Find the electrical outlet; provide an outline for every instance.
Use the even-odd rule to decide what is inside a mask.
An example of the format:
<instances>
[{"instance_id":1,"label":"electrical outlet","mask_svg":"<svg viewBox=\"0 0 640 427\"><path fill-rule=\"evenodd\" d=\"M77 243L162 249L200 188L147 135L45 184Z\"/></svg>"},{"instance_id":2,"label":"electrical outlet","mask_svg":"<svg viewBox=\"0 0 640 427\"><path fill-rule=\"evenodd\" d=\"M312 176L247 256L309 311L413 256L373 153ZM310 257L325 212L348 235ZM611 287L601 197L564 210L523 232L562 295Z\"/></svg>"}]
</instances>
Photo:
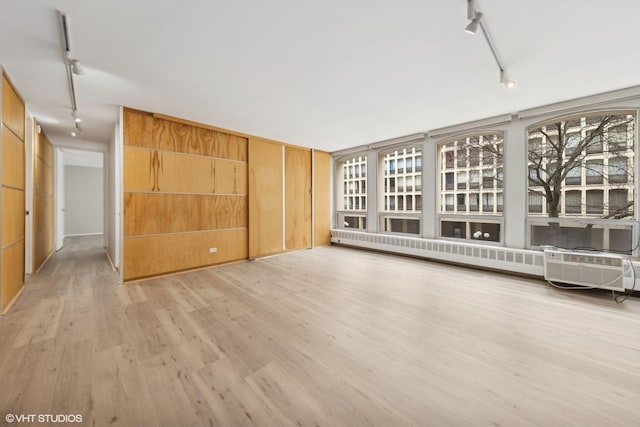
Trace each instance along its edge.
<instances>
[{"instance_id":1,"label":"electrical outlet","mask_svg":"<svg viewBox=\"0 0 640 427\"><path fill-rule=\"evenodd\" d=\"M215 253L217 252L217 248L216 247L212 247L210 248L209 249L209 253Z\"/></svg>"}]
</instances>

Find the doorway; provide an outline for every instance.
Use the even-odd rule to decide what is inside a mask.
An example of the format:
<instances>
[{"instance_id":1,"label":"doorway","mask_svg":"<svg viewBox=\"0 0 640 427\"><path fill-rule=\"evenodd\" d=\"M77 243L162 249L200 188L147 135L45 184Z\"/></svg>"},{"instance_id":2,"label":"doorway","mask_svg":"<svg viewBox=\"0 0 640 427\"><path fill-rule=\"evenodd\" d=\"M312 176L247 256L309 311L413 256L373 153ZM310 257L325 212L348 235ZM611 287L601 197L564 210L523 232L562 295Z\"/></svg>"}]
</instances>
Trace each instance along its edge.
<instances>
[{"instance_id":1,"label":"doorway","mask_svg":"<svg viewBox=\"0 0 640 427\"><path fill-rule=\"evenodd\" d=\"M56 153L56 250L60 250L64 245L65 237L82 236L104 236L104 183L104 153L65 148L57 148Z\"/></svg>"}]
</instances>

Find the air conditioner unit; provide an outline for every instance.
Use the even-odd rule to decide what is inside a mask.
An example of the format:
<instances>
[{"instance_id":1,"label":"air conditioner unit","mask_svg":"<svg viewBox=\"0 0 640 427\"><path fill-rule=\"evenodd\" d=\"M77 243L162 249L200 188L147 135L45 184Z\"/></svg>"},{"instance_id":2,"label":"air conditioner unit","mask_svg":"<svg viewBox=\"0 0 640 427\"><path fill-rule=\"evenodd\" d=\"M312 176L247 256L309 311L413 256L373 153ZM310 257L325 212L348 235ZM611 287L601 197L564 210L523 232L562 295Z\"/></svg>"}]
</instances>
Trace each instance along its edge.
<instances>
[{"instance_id":1,"label":"air conditioner unit","mask_svg":"<svg viewBox=\"0 0 640 427\"><path fill-rule=\"evenodd\" d=\"M624 291L624 275L625 261L623 257L618 255L605 253L581 251L572 251L557 249L544 249L544 278L549 281L578 285L593 288L599 288L620 291Z\"/></svg>"}]
</instances>

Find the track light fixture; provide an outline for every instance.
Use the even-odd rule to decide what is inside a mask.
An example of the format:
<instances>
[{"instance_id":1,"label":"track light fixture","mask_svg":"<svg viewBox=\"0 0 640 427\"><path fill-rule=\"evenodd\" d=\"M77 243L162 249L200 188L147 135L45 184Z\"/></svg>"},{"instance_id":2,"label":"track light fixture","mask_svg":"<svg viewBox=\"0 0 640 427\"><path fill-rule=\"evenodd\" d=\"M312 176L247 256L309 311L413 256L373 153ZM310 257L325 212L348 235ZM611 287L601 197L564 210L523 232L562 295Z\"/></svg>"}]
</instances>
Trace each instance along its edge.
<instances>
[{"instance_id":1,"label":"track light fixture","mask_svg":"<svg viewBox=\"0 0 640 427\"><path fill-rule=\"evenodd\" d=\"M504 84L506 87L510 89L515 86L515 81L514 81L510 79L506 76L506 72L502 69L500 71L500 83Z\"/></svg>"},{"instance_id":2,"label":"track light fixture","mask_svg":"<svg viewBox=\"0 0 640 427\"><path fill-rule=\"evenodd\" d=\"M476 9L475 0L467 0L467 17L471 22L466 26L465 31L470 34L475 34L480 26L485 39L492 53L500 72L500 83L503 84L510 89L515 86L515 82L507 77L504 67L500 59L488 32L486 25L482 19L483 14Z\"/></svg>"},{"instance_id":3,"label":"track light fixture","mask_svg":"<svg viewBox=\"0 0 640 427\"><path fill-rule=\"evenodd\" d=\"M63 53L63 58L66 68L67 80L71 104L71 114L74 120L74 126L70 134L75 138L81 130L79 124L82 120L77 114L77 99L74 81L74 75L84 75L86 72L78 60L74 58L71 52L70 42L69 19L65 13L59 12L60 17L62 41Z\"/></svg>"},{"instance_id":4,"label":"track light fixture","mask_svg":"<svg viewBox=\"0 0 640 427\"><path fill-rule=\"evenodd\" d=\"M81 131L81 129L77 120L76 122L75 120L74 127L70 133L73 138L77 137L77 136Z\"/></svg>"},{"instance_id":5,"label":"track light fixture","mask_svg":"<svg viewBox=\"0 0 640 427\"><path fill-rule=\"evenodd\" d=\"M479 12L477 12L465 29L465 32L472 35L476 33L479 25L480 25L480 18L481 20L483 14Z\"/></svg>"},{"instance_id":6,"label":"track light fixture","mask_svg":"<svg viewBox=\"0 0 640 427\"><path fill-rule=\"evenodd\" d=\"M74 74L79 75L83 75L85 74L85 70L77 59L73 59L72 61L71 59L71 68Z\"/></svg>"}]
</instances>

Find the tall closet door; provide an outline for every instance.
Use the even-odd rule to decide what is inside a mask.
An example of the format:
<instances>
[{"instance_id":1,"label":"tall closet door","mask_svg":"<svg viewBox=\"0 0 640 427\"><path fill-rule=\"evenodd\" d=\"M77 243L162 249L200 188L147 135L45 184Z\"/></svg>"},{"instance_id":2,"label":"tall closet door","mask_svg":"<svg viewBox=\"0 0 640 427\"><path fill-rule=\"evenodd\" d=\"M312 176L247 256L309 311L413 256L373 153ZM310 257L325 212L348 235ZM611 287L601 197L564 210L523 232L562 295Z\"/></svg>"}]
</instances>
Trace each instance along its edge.
<instances>
[{"instance_id":1,"label":"tall closet door","mask_svg":"<svg viewBox=\"0 0 640 427\"><path fill-rule=\"evenodd\" d=\"M311 235L312 231L311 186L311 150L297 147L285 146L285 247L286 251L309 248L312 242Z\"/></svg>"},{"instance_id":2,"label":"tall closet door","mask_svg":"<svg viewBox=\"0 0 640 427\"><path fill-rule=\"evenodd\" d=\"M283 146L279 144L250 138L248 156L249 180L249 259L283 252Z\"/></svg>"},{"instance_id":3,"label":"tall closet door","mask_svg":"<svg viewBox=\"0 0 640 427\"><path fill-rule=\"evenodd\" d=\"M2 173L1 177L0 210L0 234L1 284L0 289L1 311L5 311L21 290L24 284L25 258L25 113L24 104L3 73L2 78L2 126L0 130L1 160Z\"/></svg>"}]
</instances>

